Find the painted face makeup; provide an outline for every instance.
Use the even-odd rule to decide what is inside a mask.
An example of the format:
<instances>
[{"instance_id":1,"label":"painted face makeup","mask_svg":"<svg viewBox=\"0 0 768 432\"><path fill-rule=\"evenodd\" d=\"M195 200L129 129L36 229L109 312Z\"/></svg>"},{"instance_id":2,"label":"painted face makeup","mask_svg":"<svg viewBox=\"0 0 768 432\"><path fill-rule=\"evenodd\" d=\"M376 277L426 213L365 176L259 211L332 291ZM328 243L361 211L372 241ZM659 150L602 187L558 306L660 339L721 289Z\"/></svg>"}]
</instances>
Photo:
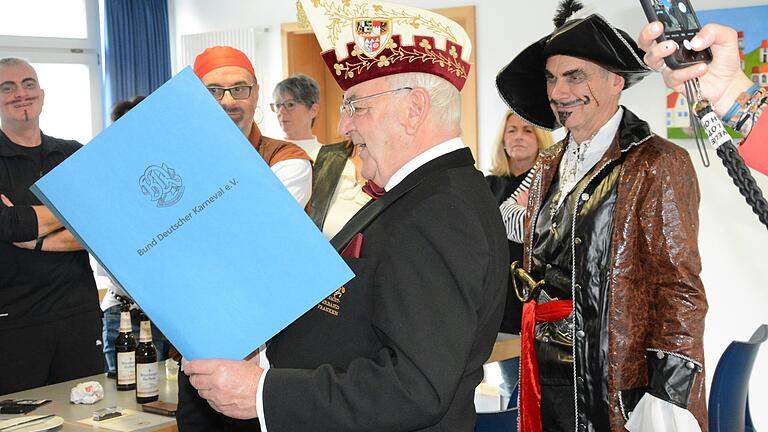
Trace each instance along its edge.
<instances>
[{"instance_id":1,"label":"painted face makeup","mask_svg":"<svg viewBox=\"0 0 768 432\"><path fill-rule=\"evenodd\" d=\"M555 100L550 100L550 104L554 107L557 112L558 120L561 125L565 125L567 120L573 112L564 110L558 108L570 108L582 105L589 105L591 102L591 98L588 96L584 96L581 98L576 98L575 100L567 101L563 102Z\"/></svg>"},{"instance_id":2,"label":"painted face makeup","mask_svg":"<svg viewBox=\"0 0 768 432\"><path fill-rule=\"evenodd\" d=\"M39 84L34 70L28 64L16 64L0 67L0 118L4 122L30 122L38 119L42 110L44 93Z\"/></svg>"},{"instance_id":3,"label":"painted face makeup","mask_svg":"<svg viewBox=\"0 0 768 432\"><path fill-rule=\"evenodd\" d=\"M618 94L623 83L619 78L598 65L579 58L561 55L555 55L547 59L544 75L546 80L548 98L553 113L560 124L578 137L588 137L595 133L617 108L617 104L607 103L614 97L618 104Z\"/></svg>"}]
</instances>

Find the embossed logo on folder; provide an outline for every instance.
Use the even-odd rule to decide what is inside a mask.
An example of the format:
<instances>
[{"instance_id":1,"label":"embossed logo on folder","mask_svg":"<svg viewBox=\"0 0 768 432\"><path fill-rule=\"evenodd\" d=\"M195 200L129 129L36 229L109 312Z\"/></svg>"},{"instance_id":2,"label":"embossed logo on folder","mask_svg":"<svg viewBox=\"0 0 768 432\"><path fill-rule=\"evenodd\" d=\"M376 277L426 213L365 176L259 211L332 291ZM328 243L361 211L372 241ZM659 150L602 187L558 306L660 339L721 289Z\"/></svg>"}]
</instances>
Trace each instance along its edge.
<instances>
[{"instance_id":1,"label":"embossed logo on folder","mask_svg":"<svg viewBox=\"0 0 768 432\"><path fill-rule=\"evenodd\" d=\"M163 162L161 166L151 165L146 168L144 173L139 180L139 185L143 194L149 197L159 207L168 207L173 205L178 202L183 195L184 189L182 178L172 169Z\"/></svg>"}]
</instances>

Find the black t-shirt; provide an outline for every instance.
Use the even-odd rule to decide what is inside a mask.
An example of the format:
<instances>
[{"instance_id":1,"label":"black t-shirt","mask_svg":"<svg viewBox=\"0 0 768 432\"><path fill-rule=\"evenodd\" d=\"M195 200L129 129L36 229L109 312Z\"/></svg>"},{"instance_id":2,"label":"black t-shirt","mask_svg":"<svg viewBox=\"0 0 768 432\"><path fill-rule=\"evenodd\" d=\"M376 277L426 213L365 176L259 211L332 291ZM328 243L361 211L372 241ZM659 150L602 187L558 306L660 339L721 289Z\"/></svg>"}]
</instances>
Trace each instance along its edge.
<instances>
[{"instance_id":1,"label":"black t-shirt","mask_svg":"<svg viewBox=\"0 0 768 432\"><path fill-rule=\"evenodd\" d=\"M91 310L98 309L98 296L87 252L38 252L16 247L12 243L34 240L38 231L36 215L30 206L42 204L29 189L31 185L82 146L78 143L42 135L41 146L30 148L16 145L0 130L0 192L13 202L13 208L0 204L0 330L53 320Z\"/></svg>"},{"instance_id":2,"label":"black t-shirt","mask_svg":"<svg viewBox=\"0 0 768 432\"><path fill-rule=\"evenodd\" d=\"M42 156L42 145L33 147L27 147L18 145L10 141L8 141L22 157L26 157L32 164L32 166L36 168L37 172L42 173L43 169Z\"/></svg>"},{"instance_id":3,"label":"black t-shirt","mask_svg":"<svg viewBox=\"0 0 768 432\"><path fill-rule=\"evenodd\" d=\"M524 180L530 171L530 170L516 176L512 175L508 176L502 176L490 175L486 176L486 180L491 190L499 205L505 201L520 185Z\"/></svg>"}]
</instances>

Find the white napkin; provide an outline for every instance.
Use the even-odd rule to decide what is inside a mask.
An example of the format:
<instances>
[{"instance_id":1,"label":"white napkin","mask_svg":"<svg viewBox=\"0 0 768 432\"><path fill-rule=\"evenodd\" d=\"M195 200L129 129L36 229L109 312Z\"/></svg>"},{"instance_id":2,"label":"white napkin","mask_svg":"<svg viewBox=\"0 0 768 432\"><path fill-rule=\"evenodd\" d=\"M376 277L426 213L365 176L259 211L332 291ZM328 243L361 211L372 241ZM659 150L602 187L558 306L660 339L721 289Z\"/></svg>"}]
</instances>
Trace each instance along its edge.
<instances>
[{"instance_id":1,"label":"white napkin","mask_svg":"<svg viewBox=\"0 0 768 432\"><path fill-rule=\"evenodd\" d=\"M79 404L93 404L101 400L104 395L104 391L102 385L95 381L90 381L88 382L80 383L75 387L71 389L70 400L72 403Z\"/></svg>"}]
</instances>

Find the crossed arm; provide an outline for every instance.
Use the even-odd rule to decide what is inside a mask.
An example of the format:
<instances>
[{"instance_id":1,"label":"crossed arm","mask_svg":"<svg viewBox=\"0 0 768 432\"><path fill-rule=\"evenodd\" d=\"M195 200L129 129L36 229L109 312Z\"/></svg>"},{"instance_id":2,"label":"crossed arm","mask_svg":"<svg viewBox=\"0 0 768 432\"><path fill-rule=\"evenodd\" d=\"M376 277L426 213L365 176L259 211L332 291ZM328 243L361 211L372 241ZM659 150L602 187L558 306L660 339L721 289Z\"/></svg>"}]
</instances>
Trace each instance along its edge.
<instances>
[{"instance_id":1,"label":"crossed arm","mask_svg":"<svg viewBox=\"0 0 768 432\"><path fill-rule=\"evenodd\" d=\"M44 238L41 250L51 252L64 252L82 250L83 248L70 232L64 228L58 219L44 206L14 206L10 199L4 195L0 194L0 220L2 236L2 240L12 243L17 247L24 249L34 249L39 238Z\"/></svg>"}]
</instances>

